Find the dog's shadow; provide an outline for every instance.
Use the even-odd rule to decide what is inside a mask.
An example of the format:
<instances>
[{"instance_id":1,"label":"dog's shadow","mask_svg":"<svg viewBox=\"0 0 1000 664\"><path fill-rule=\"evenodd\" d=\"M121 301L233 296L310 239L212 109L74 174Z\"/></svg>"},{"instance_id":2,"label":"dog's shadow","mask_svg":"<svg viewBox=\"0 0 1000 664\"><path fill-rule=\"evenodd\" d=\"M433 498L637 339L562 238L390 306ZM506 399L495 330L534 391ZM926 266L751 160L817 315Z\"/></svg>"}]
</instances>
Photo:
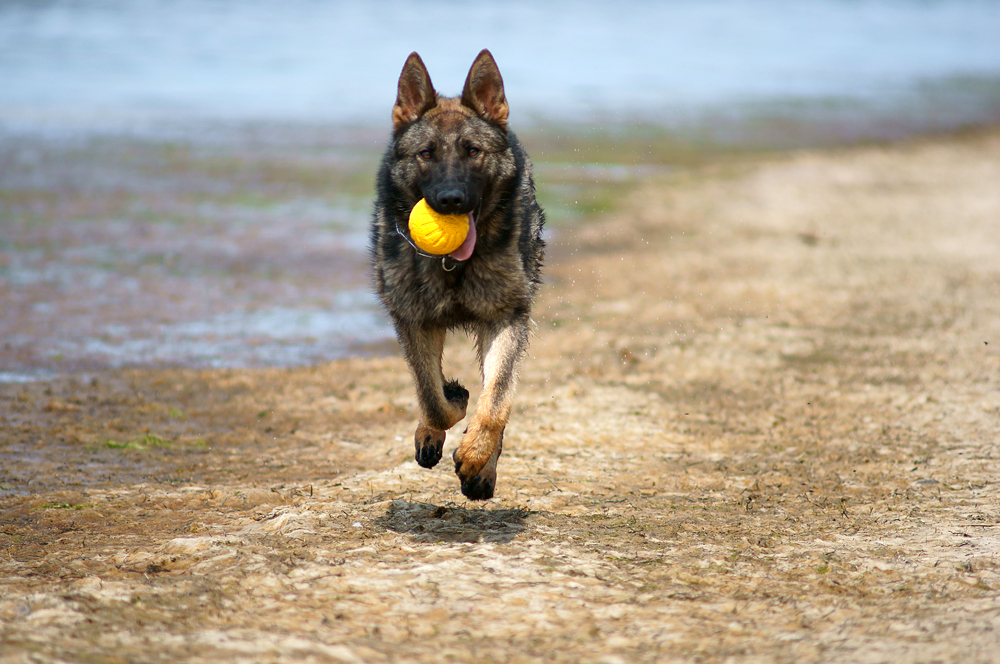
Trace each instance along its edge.
<instances>
[{"instance_id":1,"label":"dog's shadow","mask_svg":"<svg viewBox=\"0 0 1000 664\"><path fill-rule=\"evenodd\" d=\"M423 542L509 542L526 528L524 522L530 511L518 508L494 510L480 509L468 509L456 506L438 506L433 504L394 500L379 521L379 525L388 530L412 535L415 540Z\"/></svg>"}]
</instances>

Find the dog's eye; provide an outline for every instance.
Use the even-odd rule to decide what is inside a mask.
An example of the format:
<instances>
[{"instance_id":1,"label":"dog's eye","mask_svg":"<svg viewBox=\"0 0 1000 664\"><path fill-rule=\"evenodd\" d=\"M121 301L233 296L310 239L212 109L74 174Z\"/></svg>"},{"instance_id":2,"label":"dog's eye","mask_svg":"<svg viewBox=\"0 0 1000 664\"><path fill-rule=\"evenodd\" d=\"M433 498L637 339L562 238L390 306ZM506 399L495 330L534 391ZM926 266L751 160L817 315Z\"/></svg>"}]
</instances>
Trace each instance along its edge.
<instances>
[{"instance_id":1,"label":"dog's eye","mask_svg":"<svg viewBox=\"0 0 1000 664\"><path fill-rule=\"evenodd\" d=\"M431 159L432 158L432 154L430 150L425 149L419 152L419 156L424 160L426 161Z\"/></svg>"},{"instance_id":2,"label":"dog's eye","mask_svg":"<svg viewBox=\"0 0 1000 664\"><path fill-rule=\"evenodd\" d=\"M473 147L468 148L468 153L469 157L475 157L479 155L481 151L480 149Z\"/></svg>"}]
</instances>

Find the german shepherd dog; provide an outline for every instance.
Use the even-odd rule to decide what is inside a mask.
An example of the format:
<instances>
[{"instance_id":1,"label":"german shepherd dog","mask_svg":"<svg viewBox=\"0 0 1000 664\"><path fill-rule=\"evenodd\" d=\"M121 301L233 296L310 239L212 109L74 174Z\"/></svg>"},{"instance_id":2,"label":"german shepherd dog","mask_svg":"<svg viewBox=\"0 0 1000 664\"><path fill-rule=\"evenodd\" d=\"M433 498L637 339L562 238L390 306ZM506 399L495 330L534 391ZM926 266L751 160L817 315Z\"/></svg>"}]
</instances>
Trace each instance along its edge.
<instances>
[{"instance_id":1,"label":"german shepherd dog","mask_svg":"<svg viewBox=\"0 0 1000 664\"><path fill-rule=\"evenodd\" d=\"M491 52L483 49L471 66L460 98L438 96L419 54L411 53L402 70L392 116L394 132L378 171L370 247L375 287L394 324L398 339L414 381L419 407L414 456L421 467L432 468L440 461L447 430L465 417L470 393L455 380L446 381L442 372L442 356L447 330L460 327L475 335L483 387L476 410L453 457L464 495L475 501L493 497L504 431L510 415L520 364L528 346L531 310L539 284L545 242L540 238L545 216L535 197L531 163L521 144L507 126L508 108L501 76ZM430 256L417 249L408 233L409 212L422 197L438 214L470 214L470 233L460 248L446 256Z\"/></svg>"}]
</instances>

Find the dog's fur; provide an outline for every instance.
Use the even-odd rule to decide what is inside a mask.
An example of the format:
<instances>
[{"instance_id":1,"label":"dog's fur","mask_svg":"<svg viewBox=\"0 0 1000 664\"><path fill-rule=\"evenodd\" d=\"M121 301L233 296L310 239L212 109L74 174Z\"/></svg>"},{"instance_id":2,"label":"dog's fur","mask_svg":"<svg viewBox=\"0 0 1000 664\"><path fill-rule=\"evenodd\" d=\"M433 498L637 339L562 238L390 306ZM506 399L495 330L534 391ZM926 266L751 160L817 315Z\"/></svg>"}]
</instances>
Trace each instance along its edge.
<instances>
[{"instance_id":1,"label":"dog's fur","mask_svg":"<svg viewBox=\"0 0 1000 664\"><path fill-rule=\"evenodd\" d=\"M539 284L544 245L541 235L545 215L536 200L530 160L516 137L507 128L508 109L501 76L489 50L482 50L471 67L460 98L439 97L417 52L409 55L399 79L397 99L392 114L394 133L378 172L374 217L370 240L375 289L393 320L401 348L413 375L419 406L419 419L415 435L416 460L422 467L434 467L441 458L447 429L465 417L470 393L456 381L445 381L440 364L447 330L460 327L476 335L483 389L474 414L453 457L463 493L473 501L492 498L504 430L510 414L520 363L528 345L531 309ZM408 215L421 197L442 214L472 214L477 236L472 254L465 260L426 256L417 251L408 237Z\"/></svg>"}]
</instances>

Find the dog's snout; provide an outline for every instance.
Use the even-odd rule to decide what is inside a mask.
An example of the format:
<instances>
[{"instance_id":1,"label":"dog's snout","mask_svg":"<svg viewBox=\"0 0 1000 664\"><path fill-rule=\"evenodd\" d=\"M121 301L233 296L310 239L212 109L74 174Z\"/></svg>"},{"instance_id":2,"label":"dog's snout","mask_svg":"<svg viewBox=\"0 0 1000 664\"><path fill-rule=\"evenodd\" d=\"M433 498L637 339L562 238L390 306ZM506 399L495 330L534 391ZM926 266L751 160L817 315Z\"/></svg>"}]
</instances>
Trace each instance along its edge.
<instances>
[{"instance_id":1,"label":"dog's snout","mask_svg":"<svg viewBox=\"0 0 1000 664\"><path fill-rule=\"evenodd\" d=\"M462 211L466 202L466 197L464 192L458 188L448 188L439 192L436 197L436 207L439 212L443 214L455 214Z\"/></svg>"}]
</instances>

